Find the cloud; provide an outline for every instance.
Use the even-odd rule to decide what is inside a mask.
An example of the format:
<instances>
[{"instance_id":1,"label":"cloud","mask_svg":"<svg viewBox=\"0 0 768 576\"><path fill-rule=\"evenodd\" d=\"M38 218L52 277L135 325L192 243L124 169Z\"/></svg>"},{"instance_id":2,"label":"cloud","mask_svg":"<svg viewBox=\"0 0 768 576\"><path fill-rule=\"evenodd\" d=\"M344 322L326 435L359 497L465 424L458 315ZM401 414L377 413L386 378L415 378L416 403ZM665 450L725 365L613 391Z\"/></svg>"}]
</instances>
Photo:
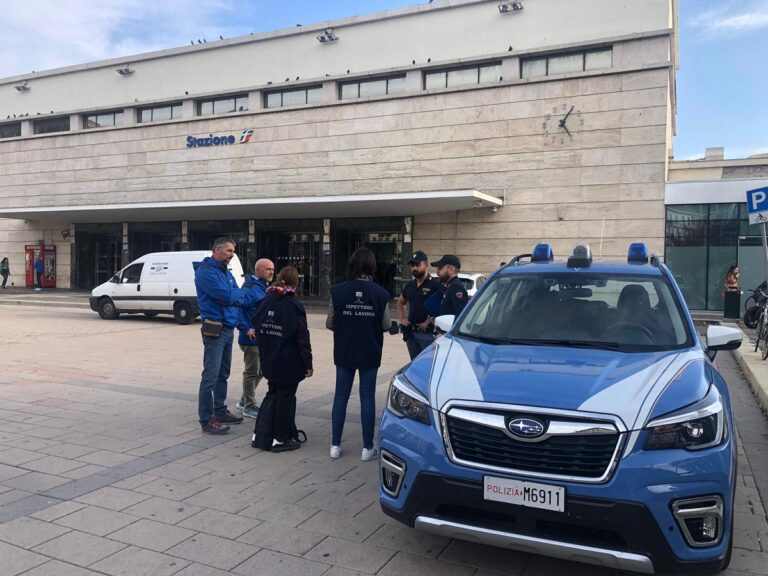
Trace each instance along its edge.
<instances>
[{"instance_id":1,"label":"cloud","mask_svg":"<svg viewBox=\"0 0 768 576\"><path fill-rule=\"evenodd\" d=\"M717 35L750 32L768 28L768 0L753 0L751 1L730 2L722 5L718 8L708 10L693 18L690 22L691 26L708 35Z\"/></svg>"},{"instance_id":2,"label":"cloud","mask_svg":"<svg viewBox=\"0 0 768 576\"><path fill-rule=\"evenodd\" d=\"M11 0L2 3L3 33L0 37L0 78L37 71L186 45L199 38L218 39L220 34L226 37L243 34L244 30L232 26L231 22L241 23L243 19L238 20L238 8L236 0L164 0L152 2L141 0Z\"/></svg>"}]
</instances>

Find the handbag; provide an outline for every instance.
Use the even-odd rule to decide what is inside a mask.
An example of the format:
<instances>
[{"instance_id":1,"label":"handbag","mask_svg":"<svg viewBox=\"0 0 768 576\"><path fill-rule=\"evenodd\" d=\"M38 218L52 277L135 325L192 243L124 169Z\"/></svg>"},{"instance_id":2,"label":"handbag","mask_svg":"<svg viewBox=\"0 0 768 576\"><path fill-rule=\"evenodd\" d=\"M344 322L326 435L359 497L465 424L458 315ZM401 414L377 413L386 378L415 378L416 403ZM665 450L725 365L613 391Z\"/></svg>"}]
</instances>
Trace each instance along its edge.
<instances>
[{"instance_id":1,"label":"handbag","mask_svg":"<svg viewBox=\"0 0 768 576\"><path fill-rule=\"evenodd\" d=\"M202 323L201 330L203 336L209 336L207 337L217 338L221 336L223 328L223 323L219 321L204 319Z\"/></svg>"}]
</instances>

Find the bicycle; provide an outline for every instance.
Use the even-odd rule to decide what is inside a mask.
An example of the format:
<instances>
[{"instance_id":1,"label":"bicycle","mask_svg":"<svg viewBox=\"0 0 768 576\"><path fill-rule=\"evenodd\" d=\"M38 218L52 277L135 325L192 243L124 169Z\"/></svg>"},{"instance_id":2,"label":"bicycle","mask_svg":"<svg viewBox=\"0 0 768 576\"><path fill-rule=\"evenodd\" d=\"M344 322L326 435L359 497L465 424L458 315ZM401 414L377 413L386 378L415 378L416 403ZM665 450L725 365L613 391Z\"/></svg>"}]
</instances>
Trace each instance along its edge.
<instances>
[{"instance_id":1,"label":"bicycle","mask_svg":"<svg viewBox=\"0 0 768 576\"><path fill-rule=\"evenodd\" d=\"M759 305L760 309L759 318L757 328L757 333L755 341L755 347L754 351L757 352L760 348L762 359L765 360L768 356L768 315L766 303L768 300L768 295L760 289L760 295L764 297L763 303Z\"/></svg>"},{"instance_id":2,"label":"bicycle","mask_svg":"<svg viewBox=\"0 0 768 576\"><path fill-rule=\"evenodd\" d=\"M761 308L765 303L766 299L763 296L763 290L768 289L765 281L759 286L751 290L752 294L745 300L744 307L745 312L744 313L742 319L744 323L748 328L755 329L758 325Z\"/></svg>"}]
</instances>

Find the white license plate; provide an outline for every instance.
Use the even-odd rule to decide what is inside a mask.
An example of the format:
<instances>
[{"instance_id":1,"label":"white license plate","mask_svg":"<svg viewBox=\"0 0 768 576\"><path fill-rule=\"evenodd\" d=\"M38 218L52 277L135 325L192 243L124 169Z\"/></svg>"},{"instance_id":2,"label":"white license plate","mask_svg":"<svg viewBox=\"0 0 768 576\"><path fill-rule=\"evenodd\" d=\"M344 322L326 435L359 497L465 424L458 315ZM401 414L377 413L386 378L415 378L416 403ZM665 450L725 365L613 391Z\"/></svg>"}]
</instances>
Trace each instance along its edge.
<instances>
[{"instance_id":1,"label":"white license plate","mask_svg":"<svg viewBox=\"0 0 768 576\"><path fill-rule=\"evenodd\" d=\"M565 488L551 485L484 476L484 499L535 508L564 512L565 496Z\"/></svg>"}]
</instances>

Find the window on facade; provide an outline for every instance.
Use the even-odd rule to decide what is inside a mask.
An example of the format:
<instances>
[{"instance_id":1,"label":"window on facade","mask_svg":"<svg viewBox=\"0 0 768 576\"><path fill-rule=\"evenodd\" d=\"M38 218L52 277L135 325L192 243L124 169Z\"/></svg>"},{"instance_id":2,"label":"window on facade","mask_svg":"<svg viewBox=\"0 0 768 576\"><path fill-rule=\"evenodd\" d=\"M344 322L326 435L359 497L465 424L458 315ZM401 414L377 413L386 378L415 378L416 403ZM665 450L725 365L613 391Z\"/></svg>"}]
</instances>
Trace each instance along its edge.
<instances>
[{"instance_id":1,"label":"window on facade","mask_svg":"<svg viewBox=\"0 0 768 576\"><path fill-rule=\"evenodd\" d=\"M34 122L34 134L41 134L70 131L70 116L64 116L66 117L50 118L51 119L38 120Z\"/></svg>"},{"instance_id":2,"label":"window on facade","mask_svg":"<svg viewBox=\"0 0 768 576\"><path fill-rule=\"evenodd\" d=\"M267 93L265 103L267 108L273 108L311 104L321 103L323 99L323 91L322 86L314 86L305 88L279 91Z\"/></svg>"},{"instance_id":3,"label":"window on facade","mask_svg":"<svg viewBox=\"0 0 768 576\"><path fill-rule=\"evenodd\" d=\"M611 68L612 66L612 48L584 52L563 54L557 54L546 57L529 58L521 60L521 78L531 78L552 75L572 73Z\"/></svg>"},{"instance_id":4,"label":"window on facade","mask_svg":"<svg viewBox=\"0 0 768 576\"><path fill-rule=\"evenodd\" d=\"M120 126L123 125L123 111L117 111L115 112L105 112L85 115L83 118L83 124L85 129Z\"/></svg>"},{"instance_id":5,"label":"window on facade","mask_svg":"<svg viewBox=\"0 0 768 576\"><path fill-rule=\"evenodd\" d=\"M351 82L346 82L341 84L341 99L349 99L381 96L399 93L405 91L405 75L399 75L385 78L380 78Z\"/></svg>"},{"instance_id":6,"label":"window on facade","mask_svg":"<svg viewBox=\"0 0 768 576\"><path fill-rule=\"evenodd\" d=\"M139 110L139 122L143 123L148 122L154 122L182 118L182 105L180 104L171 104L162 106L143 108Z\"/></svg>"},{"instance_id":7,"label":"window on facade","mask_svg":"<svg viewBox=\"0 0 768 576\"><path fill-rule=\"evenodd\" d=\"M501 63L494 63L486 65L456 68L426 72L424 82L426 90L443 88L467 86L493 82L499 79L501 71Z\"/></svg>"},{"instance_id":8,"label":"window on facade","mask_svg":"<svg viewBox=\"0 0 768 576\"><path fill-rule=\"evenodd\" d=\"M8 138L17 137L21 136L21 122L13 122L15 123L4 124L0 125L0 138Z\"/></svg>"},{"instance_id":9,"label":"window on facade","mask_svg":"<svg viewBox=\"0 0 768 576\"><path fill-rule=\"evenodd\" d=\"M249 109L248 98L248 94L235 96L198 101L198 115L203 116L207 115L222 114L246 111Z\"/></svg>"}]
</instances>

